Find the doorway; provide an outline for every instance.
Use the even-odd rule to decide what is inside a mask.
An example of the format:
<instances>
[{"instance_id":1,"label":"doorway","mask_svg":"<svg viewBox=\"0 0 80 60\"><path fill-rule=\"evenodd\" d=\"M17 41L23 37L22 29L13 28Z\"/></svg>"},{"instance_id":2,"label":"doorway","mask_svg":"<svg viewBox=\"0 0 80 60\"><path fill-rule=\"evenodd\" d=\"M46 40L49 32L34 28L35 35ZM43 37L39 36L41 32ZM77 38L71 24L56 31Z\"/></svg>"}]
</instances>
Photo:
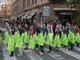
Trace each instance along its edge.
<instances>
[{"instance_id":1,"label":"doorway","mask_svg":"<svg viewBox=\"0 0 80 60\"><path fill-rule=\"evenodd\" d=\"M71 15L61 15L60 14L59 19L62 25L67 25L65 24L69 21L71 24Z\"/></svg>"},{"instance_id":2,"label":"doorway","mask_svg":"<svg viewBox=\"0 0 80 60\"><path fill-rule=\"evenodd\" d=\"M70 22L71 24L71 11L67 10L69 11L65 10L59 10L55 11L55 16L57 16L57 20L59 20L60 21L62 25L66 25L67 22Z\"/></svg>"}]
</instances>

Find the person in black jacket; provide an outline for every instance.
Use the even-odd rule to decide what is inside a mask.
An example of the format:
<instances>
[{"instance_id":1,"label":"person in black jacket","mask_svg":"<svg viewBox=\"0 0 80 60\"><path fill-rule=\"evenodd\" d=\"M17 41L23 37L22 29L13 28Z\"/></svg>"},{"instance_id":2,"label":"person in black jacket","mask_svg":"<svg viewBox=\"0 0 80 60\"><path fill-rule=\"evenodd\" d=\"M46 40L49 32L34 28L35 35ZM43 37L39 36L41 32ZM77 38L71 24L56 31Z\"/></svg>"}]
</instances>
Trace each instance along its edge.
<instances>
[{"instance_id":1,"label":"person in black jacket","mask_svg":"<svg viewBox=\"0 0 80 60\"><path fill-rule=\"evenodd\" d=\"M20 34L21 36L23 32L24 34L24 30L20 24L18 26L18 30Z\"/></svg>"},{"instance_id":2,"label":"person in black jacket","mask_svg":"<svg viewBox=\"0 0 80 60\"><path fill-rule=\"evenodd\" d=\"M25 24L25 29L28 33L29 30L29 28L28 24Z\"/></svg>"}]
</instances>

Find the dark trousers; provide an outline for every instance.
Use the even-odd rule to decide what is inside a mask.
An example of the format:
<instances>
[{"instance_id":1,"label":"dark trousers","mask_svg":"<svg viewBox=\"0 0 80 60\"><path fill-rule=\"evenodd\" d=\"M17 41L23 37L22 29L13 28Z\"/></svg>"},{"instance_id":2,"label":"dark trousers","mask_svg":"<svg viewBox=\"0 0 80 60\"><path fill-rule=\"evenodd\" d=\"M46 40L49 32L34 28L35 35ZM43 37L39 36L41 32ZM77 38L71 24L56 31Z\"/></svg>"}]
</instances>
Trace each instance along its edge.
<instances>
[{"instance_id":1,"label":"dark trousers","mask_svg":"<svg viewBox=\"0 0 80 60\"><path fill-rule=\"evenodd\" d=\"M74 44L72 43L70 43L71 49L72 51L74 48Z\"/></svg>"},{"instance_id":2,"label":"dark trousers","mask_svg":"<svg viewBox=\"0 0 80 60\"><path fill-rule=\"evenodd\" d=\"M36 48L38 48L38 44L36 44Z\"/></svg>"},{"instance_id":3,"label":"dark trousers","mask_svg":"<svg viewBox=\"0 0 80 60\"><path fill-rule=\"evenodd\" d=\"M53 50L52 49L51 45L50 47L49 45L49 51Z\"/></svg>"},{"instance_id":4,"label":"dark trousers","mask_svg":"<svg viewBox=\"0 0 80 60\"><path fill-rule=\"evenodd\" d=\"M78 43L77 42L77 47L80 47L80 44Z\"/></svg>"},{"instance_id":5,"label":"dark trousers","mask_svg":"<svg viewBox=\"0 0 80 60\"><path fill-rule=\"evenodd\" d=\"M11 51L11 54L9 55L13 56L14 55L14 51Z\"/></svg>"},{"instance_id":6,"label":"dark trousers","mask_svg":"<svg viewBox=\"0 0 80 60\"><path fill-rule=\"evenodd\" d=\"M40 50L43 54L44 52L44 46L40 46Z\"/></svg>"}]
</instances>

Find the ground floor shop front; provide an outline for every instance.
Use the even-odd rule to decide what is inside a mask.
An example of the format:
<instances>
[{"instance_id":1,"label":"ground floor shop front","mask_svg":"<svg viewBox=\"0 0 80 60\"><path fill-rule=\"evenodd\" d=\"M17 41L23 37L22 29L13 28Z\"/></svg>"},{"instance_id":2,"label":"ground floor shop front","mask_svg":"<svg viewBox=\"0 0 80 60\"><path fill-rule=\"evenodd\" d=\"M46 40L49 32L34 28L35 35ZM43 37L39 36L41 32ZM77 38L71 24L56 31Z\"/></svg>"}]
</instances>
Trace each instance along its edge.
<instances>
[{"instance_id":1,"label":"ground floor shop front","mask_svg":"<svg viewBox=\"0 0 80 60\"><path fill-rule=\"evenodd\" d=\"M20 16L15 19L17 21L18 20L25 21L27 24L27 22L31 22L31 24L35 24L33 23L37 24L38 22L41 23L53 21L57 21L58 20L63 24L65 24L65 22L70 21L71 22L72 21L73 13L74 12L77 10L74 8L69 8L65 5L57 4L46 4L46 5L42 5L36 8L29 10L28 10L24 12L17 16ZM50 10L49 14L50 12L50 15L49 16L45 16L41 15L43 14L43 7L45 6L46 7L50 7L49 11Z\"/></svg>"}]
</instances>

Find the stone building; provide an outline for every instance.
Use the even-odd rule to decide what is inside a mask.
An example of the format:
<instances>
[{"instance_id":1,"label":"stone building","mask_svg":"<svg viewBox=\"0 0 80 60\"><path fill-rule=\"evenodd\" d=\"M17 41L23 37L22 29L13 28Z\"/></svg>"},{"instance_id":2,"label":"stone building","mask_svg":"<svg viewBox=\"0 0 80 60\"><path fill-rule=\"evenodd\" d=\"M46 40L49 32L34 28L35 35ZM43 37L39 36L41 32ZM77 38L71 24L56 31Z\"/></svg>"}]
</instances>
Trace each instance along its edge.
<instances>
[{"instance_id":1,"label":"stone building","mask_svg":"<svg viewBox=\"0 0 80 60\"><path fill-rule=\"evenodd\" d=\"M66 0L12 0L11 12L12 16L11 15L12 19L19 20L24 20L28 21L33 22L36 20L38 22L46 22L44 21L48 22L56 20L59 20L63 22L70 21L71 21L71 19L72 13L77 9L73 8L68 8L67 5Z\"/></svg>"},{"instance_id":2,"label":"stone building","mask_svg":"<svg viewBox=\"0 0 80 60\"><path fill-rule=\"evenodd\" d=\"M2 1L1 8L2 14L1 12L3 20L10 20L11 16L11 0L2 0L1 3Z\"/></svg>"},{"instance_id":3,"label":"stone building","mask_svg":"<svg viewBox=\"0 0 80 60\"><path fill-rule=\"evenodd\" d=\"M11 10L10 12L11 8L11 0L7 0L7 15L9 20L11 17Z\"/></svg>"},{"instance_id":4,"label":"stone building","mask_svg":"<svg viewBox=\"0 0 80 60\"><path fill-rule=\"evenodd\" d=\"M6 4L2 4L1 7L1 13L3 21L5 19L7 19L7 5Z\"/></svg>"}]
</instances>

